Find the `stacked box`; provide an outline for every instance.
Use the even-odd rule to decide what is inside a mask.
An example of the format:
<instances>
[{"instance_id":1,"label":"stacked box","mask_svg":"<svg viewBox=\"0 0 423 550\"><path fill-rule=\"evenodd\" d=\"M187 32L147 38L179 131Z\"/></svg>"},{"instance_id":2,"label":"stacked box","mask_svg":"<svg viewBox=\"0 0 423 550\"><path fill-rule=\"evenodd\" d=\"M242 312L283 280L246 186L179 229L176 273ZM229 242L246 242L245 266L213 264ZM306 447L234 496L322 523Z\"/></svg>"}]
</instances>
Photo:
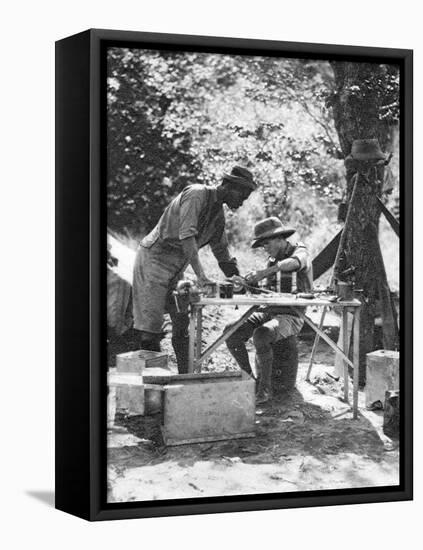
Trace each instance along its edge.
<instances>
[{"instance_id":1,"label":"stacked box","mask_svg":"<svg viewBox=\"0 0 423 550\"><path fill-rule=\"evenodd\" d=\"M153 387L146 388L145 383L150 381L151 377L155 375L165 376L171 374L168 365L168 355L164 352L158 352L142 349L117 355L117 365L116 374L110 378L110 382L111 388L115 388L115 401L116 409L131 414L136 415L153 414L161 410L161 390L160 386L156 391Z\"/></svg>"},{"instance_id":2,"label":"stacked box","mask_svg":"<svg viewBox=\"0 0 423 550\"><path fill-rule=\"evenodd\" d=\"M138 415L144 415L144 386L142 376L135 374L127 374L117 373L115 374L109 374L108 380L110 396L112 397L115 392L115 410L124 410L127 414Z\"/></svg>"},{"instance_id":3,"label":"stacked box","mask_svg":"<svg viewBox=\"0 0 423 550\"><path fill-rule=\"evenodd\" d=\"M366 379L365 396L366 406L370 406L374 403L378 401L384 404L386 390L399 390L399 352L388 350L377 350L366 355L367 362Z\"/></svg>"},{"instance_id":4,"label":"stacked box","mask_svg":"<svg viewBox=\"0 0 423 550\"><path fill-rule=\"evenodd\" d=\"M147 368L168 368L168 355L164 352L158 352L147 350L138 350L117 355L117 371L120 373L135 373L141 375L143 374L143 370Z\"/></svg>"}]
</instances>

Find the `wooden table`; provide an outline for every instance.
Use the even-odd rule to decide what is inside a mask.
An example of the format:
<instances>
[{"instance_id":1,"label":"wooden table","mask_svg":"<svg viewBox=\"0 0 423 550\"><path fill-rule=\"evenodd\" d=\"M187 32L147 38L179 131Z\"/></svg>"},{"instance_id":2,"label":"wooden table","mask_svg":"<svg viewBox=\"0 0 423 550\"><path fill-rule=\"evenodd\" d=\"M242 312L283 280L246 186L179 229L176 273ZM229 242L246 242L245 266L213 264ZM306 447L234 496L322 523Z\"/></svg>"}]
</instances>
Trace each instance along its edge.
<instances>
[{"instance_id":1,"label":"wooden table","mask_svg":"<svg viewBox=\"0 0 423 550\"><path fill-rule=\"evenodd\" d=\"M348 390L349 381L348 370L348 364L353 370L353 418L356 419L358 415L359 349L360 321L360 309L361 303L356 299L349 301L332 301L325 297L318 297L311 299L300 298L292 294L278 294L272 295L237 295L230 299L200 297L199 301L191 303L190 312L188 372L201 372L201 365L227 338L233 334L248 317L262 306L283 306L293 308L296 312L316 333L307 378L310 372L318 340L322 338L334 351L340 354L344 363L344 396L345 402L349 403ZM206 350L202 351L202 309L209 305L213 305L221 307L240 306L249 306L246 312L240 316L236 323L222 333ZM341 309L341 322L343 340L341 349L323 330L323 321L328 308ZM305 314L303 308L309 306L322 308L319 326L312 322ZM353 361L348 358L349 343L348 316L349 312L353 313Z\"/></svg>"}]
</instances>

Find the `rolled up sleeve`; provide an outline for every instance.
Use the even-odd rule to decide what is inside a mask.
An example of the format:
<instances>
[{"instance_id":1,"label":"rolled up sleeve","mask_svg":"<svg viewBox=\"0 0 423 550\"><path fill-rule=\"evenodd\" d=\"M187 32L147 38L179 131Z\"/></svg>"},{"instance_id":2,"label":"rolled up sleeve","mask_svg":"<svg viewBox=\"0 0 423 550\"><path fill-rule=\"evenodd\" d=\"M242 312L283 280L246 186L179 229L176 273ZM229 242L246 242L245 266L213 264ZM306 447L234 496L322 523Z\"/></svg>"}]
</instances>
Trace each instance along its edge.
<instances>
[{"instance_id":1,"label":"rolled up sleeve","mask_svg":"<svg viewBox=\"0 0 423 550\"><path fill-rule=\"evenodd\" d=\"M307 249L304 245L298 245L291 257L297 259L300 265L300 269L306 269L310 267L310 262L311 262Z\"/></svg>"}]
</instances>

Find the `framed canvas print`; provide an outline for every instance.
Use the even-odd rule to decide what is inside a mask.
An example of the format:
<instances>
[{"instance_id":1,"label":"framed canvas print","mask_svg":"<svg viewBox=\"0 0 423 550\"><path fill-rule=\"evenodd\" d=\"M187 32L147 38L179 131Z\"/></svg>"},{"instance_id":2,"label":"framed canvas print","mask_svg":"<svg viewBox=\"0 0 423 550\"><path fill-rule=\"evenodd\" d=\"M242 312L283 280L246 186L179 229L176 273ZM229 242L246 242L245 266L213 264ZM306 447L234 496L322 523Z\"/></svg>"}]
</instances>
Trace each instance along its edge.
<instances>
[{"instance_id":1,"label":"framed canvas print","mask_svg":"<svg viewBox=\"0 0 423 550\"><path fill-rule=\"evenodd\" d=\"M412 51L403 50L99 30L90 30L56 42L56 350L56 507L86 519L96 520L402 500L412 499Z\"/></svg>"}]
</instances>

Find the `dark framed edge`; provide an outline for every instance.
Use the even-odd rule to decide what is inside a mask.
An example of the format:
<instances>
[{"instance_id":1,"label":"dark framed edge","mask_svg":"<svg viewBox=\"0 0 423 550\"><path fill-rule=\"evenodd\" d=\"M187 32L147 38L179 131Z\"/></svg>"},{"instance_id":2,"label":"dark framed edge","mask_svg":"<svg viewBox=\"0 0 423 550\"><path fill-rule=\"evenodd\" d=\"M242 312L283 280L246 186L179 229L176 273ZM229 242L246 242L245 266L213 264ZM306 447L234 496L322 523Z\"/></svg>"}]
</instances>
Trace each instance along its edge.
<instances>
[{"instance_id":1,"label":"dark framed edge","mask_svg":"<svg viewBox=\"0 0 423 550\"><path fill-rule=\"evenodd\" d=\"M412 338L413 288L412 281L412 202L412 146L413 52L409 50L330 45L91 29L56 42L56 365L55 369L56 411L56 508L88 520L100 520L255 510L409 500L413 498ZM105 51L109 45L181 50L211 51L238 54L324 58L400 64L401 70L400 186L401 244L401 387L406 398L401 400L400 486L263 495L190 499L141 503L106 504L106 371L104 367L105 279L103 267L106 253L105 162Z\"/></svg>"}]
</instances>

